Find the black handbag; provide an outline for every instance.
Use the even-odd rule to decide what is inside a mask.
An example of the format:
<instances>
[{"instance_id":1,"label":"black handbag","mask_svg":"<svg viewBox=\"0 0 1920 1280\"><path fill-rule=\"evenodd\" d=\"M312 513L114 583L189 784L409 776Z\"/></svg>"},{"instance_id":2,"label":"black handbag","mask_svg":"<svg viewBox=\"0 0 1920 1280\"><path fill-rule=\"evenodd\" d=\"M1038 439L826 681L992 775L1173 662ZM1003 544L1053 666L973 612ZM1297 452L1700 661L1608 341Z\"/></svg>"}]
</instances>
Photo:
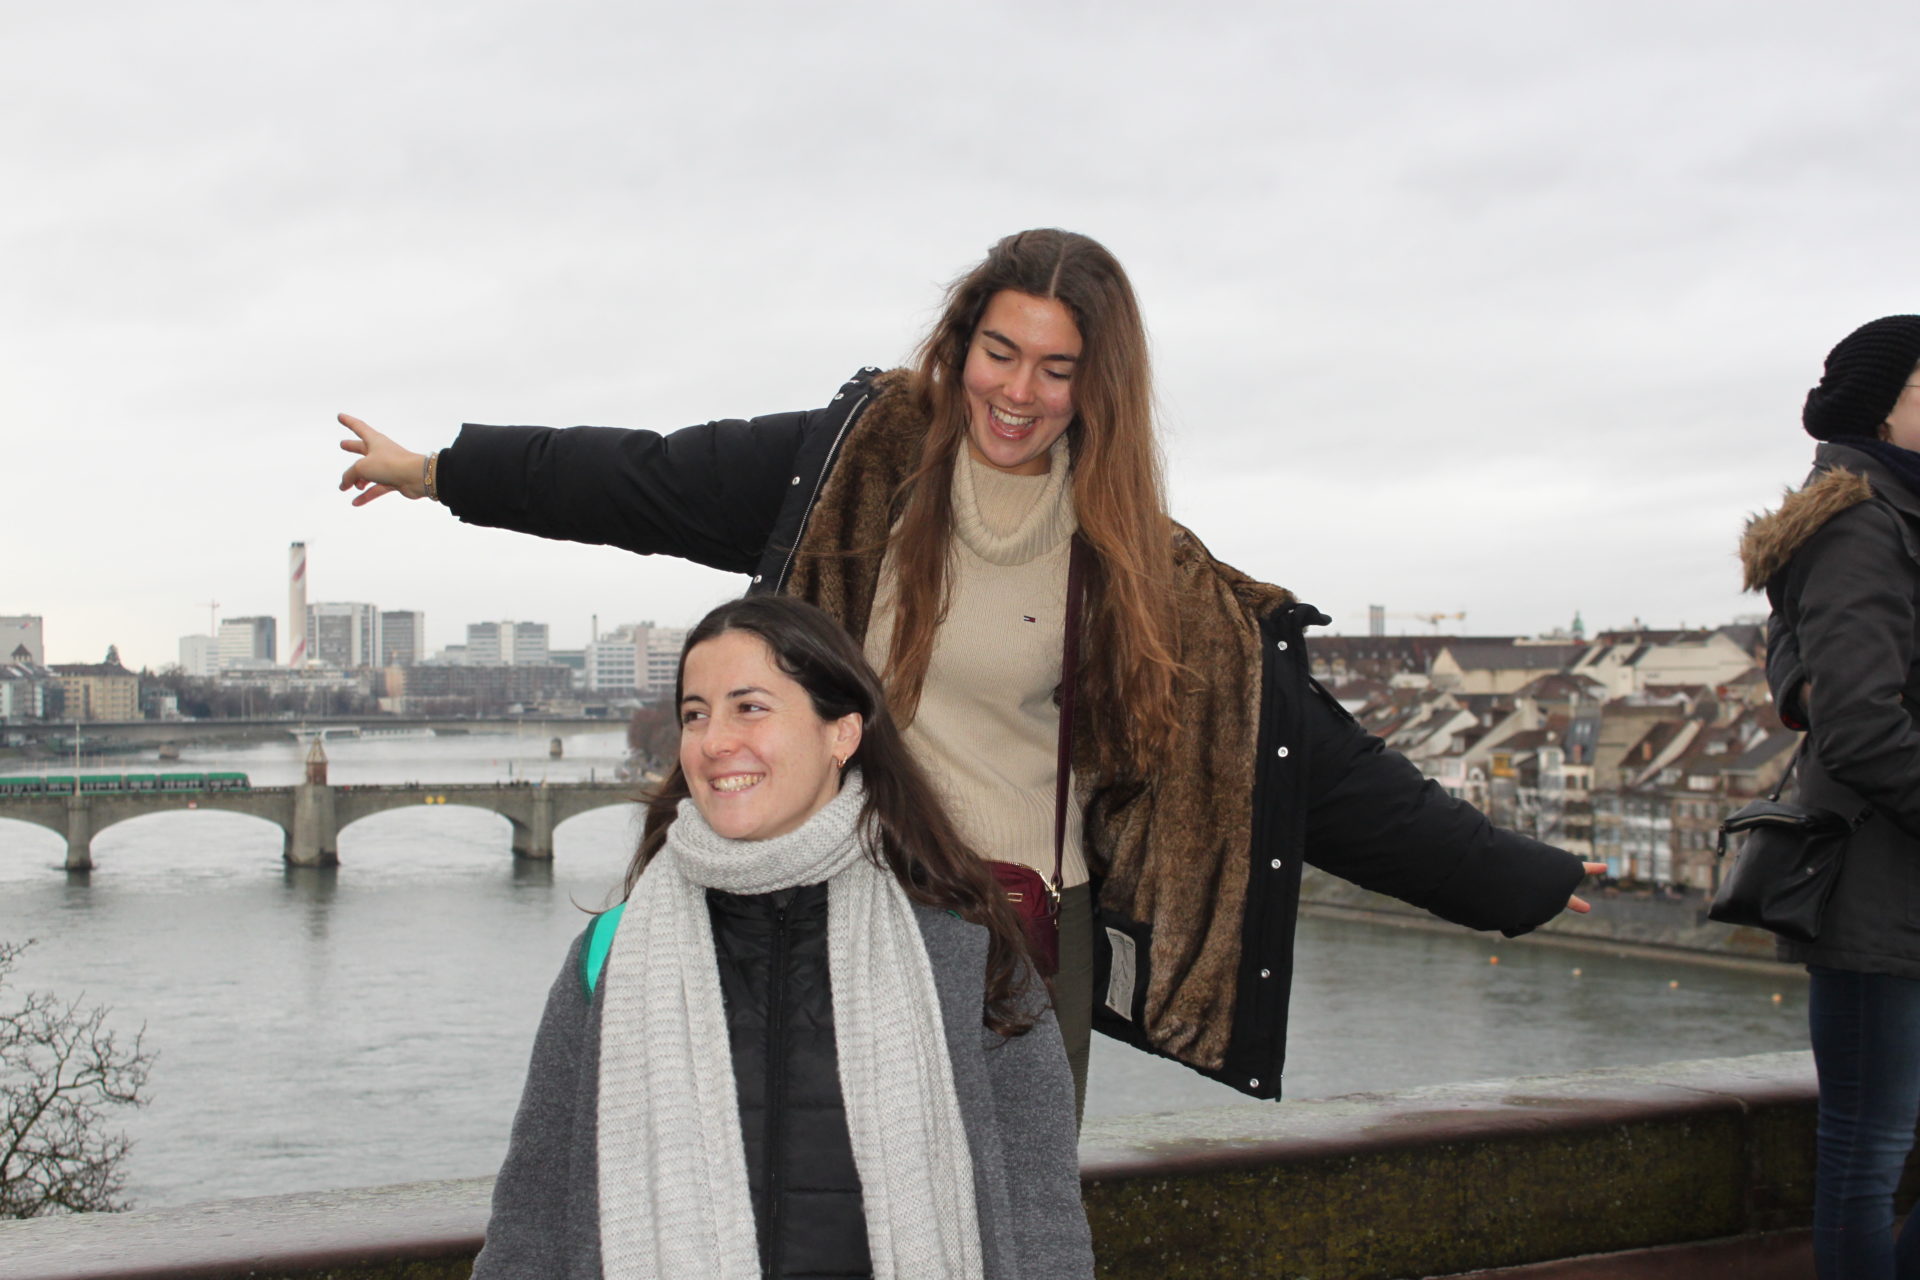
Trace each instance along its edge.
<instances>
[{"instance_id":1,"label":"black handbag","mask_svg":"<svg viewBox=\"0 0 1920 1280\"><path fill-rule=\"evenodd\" d=\"M1838 880L1847 839L1872 815L1868 806L1851 819L1838 813L1779 799L1805 747L1804 740L1770 796L1754 800L1724 820L1719 829L1715 869L1721 878L1706 916L1722 923L1759 927L1796 941L1811 942L1817 938L1824 909ZM1738 855L1729 867L1726 858L1730 835L1745 835Z\"/></svg>"}]
</instances>

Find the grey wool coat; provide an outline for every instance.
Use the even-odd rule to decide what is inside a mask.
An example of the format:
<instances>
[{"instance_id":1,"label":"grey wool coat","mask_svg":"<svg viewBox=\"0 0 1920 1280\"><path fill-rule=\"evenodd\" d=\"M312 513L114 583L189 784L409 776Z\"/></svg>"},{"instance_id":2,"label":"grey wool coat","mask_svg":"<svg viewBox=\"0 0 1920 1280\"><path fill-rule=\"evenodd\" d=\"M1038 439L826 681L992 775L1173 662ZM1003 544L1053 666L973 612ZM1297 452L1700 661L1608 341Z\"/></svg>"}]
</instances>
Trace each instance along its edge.
<instances>
[{"instance_id":1,"label":"grey wool coat","mask_svg":"<svg viewBox=\"0 0 1920 1280\"><path fill-rule=\"evenodd\" d=\"M1072 1086L1057 1026L1049 1007L1027 1034L1005 1039L982 1025L987 951L987 931L946 912L915 905L914 911L934 972L958 1101L972 1158L984 1267L988 1280L1066 1280L1093 1275L1092 1248L1080 1192ZM598 1211L597 1111L601 1002L587 996L580 973L585 932L573 945L549 994L503 1166L496 1182L484 1247L474 1267L474 1280L600 1280L602 1276Z\"/></svg>"}]
</instances>

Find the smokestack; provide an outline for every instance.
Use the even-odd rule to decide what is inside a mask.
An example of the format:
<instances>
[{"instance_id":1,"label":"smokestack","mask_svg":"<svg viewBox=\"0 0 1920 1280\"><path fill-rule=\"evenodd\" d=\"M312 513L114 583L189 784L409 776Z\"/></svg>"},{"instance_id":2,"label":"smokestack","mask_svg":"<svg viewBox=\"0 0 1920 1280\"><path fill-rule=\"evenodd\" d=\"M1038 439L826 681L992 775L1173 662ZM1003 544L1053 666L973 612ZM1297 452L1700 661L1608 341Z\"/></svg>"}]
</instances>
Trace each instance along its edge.
<instances>
[{"instance_id":1,"label":"smokestack","mask_svg":"<svg viewBox=\"0 0 1920 1280\"><path fill-rule=\"evenodd\" d=\"M302 667L307 657L307 647L306 548L304 542L292 542L290 546L290 575L289 666L295 669Z\"/></svg>"}]
</instances>

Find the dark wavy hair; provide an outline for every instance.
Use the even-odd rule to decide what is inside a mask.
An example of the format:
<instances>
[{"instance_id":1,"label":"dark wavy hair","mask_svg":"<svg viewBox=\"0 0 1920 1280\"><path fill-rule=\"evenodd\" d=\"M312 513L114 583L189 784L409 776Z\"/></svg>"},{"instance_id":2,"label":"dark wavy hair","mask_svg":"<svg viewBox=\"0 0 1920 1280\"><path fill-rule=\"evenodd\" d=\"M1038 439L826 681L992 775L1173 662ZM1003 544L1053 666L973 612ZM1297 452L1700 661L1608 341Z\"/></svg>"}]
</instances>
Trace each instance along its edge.
<instances>
[{"instance_id":1,"label":"dark wavy hair","mask_svg":"<svg viewBox=\"0 0 1920 1280\"><path fill-rule=\"evenodd\" d=\"M1003 1036L1023 1034L1033 1023L1022 1005L1033 977L1022 928L987 866L963 841L926 776L912 756L888 708L882 684L849 634L824 611L793 597L756 594L731 601L711 610L687 635L673 692L676 714L682 697L686 655L701 643L731 631L754 635L766 644L777 666L806 690L816 715L829 722L857 712L863 719L860 745L842 768L861 768L866 793L861 826L873 836L865 845L875 864L891 871L912 901L948 911L987 929L989 936L984 1025ZM627 871L624 889L627 896L665 840L680 801L691 794L678 760L669 774L648 796L642 839Z\"/></svg>"}]
</instances>

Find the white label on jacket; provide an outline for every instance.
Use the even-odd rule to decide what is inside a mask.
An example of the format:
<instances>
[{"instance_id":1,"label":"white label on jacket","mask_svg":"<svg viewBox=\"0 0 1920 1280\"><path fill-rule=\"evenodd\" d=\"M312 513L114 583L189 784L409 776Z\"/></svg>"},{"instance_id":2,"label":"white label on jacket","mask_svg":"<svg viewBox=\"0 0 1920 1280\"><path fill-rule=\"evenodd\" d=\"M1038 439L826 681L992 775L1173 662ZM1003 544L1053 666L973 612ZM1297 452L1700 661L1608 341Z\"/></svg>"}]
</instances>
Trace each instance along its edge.
<instances>
[{"instance_id":1,"label":"white label on jacket","mask_svg":"<svg viewBox=\"0 0 1920 1280\"><path fill-rule=\"evenodd\" d=\"M1108 1009L1131 1022L1136 980L1136 956L1134 940L1123 932L1109 927L1106 931L1111 949L1111 962L1109 982L1105 1002Z\"/></svg>"}]
</instances>

